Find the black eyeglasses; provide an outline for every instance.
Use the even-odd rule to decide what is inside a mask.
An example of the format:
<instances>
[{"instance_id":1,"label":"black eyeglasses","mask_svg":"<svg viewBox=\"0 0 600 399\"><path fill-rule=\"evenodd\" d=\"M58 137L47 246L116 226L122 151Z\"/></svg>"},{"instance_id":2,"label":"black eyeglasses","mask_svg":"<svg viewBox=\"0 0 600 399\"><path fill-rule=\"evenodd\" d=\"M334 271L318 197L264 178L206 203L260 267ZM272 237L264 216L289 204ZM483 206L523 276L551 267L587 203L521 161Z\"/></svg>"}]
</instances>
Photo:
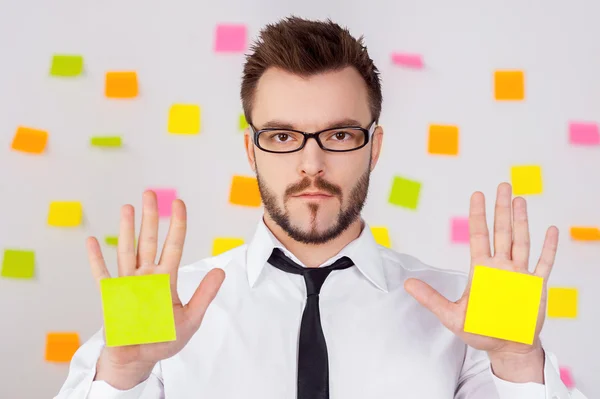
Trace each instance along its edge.
<instances>
[{"instance_id":1,"label":"black eyeglasses","mask_svg":"<svg viewBox=\"0 0 600 399\"><path fill-rule=\"evenodd\" d=\"M266 152L275 153L289 153L298 151L305 147L307 140L314 137L320 148L326 151L337 152L347 152L357 150L367 145L377 125L374 120L367 129L357 126L339 127L326 129L318 132L310 133L290 129L270 128L258 130L251 124L249 126L254 137L254 142L257 147Z\"/></svg>"}]
</instances>

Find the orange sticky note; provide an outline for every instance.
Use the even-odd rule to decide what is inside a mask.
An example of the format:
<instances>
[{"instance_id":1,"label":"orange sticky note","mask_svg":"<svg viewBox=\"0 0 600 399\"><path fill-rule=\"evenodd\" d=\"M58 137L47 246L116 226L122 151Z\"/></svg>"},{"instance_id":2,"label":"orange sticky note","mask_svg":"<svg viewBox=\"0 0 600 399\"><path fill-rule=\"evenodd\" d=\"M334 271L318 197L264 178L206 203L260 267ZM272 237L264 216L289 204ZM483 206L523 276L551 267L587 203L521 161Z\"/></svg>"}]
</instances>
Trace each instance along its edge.
<instances>
[{"instance_id":1,"label":"orange sticky note","mask_svg":"<svg viewBox=\"0 0 600 399\"><path fill-rule=\"evenodd\" d=\"M29 153L38 154L42 153L45 149L48 137L48 133L46 131L25 127L18 127L12 142L11 148L15 150Z\"/></svg>"},{"instance_id":2,"label":"orange sticky note","mask_svg":"<svg viewBox=\"0 0 600 399\"><path fill-rule=\"evenodd\" d=\"M111 98L133 98L138 96L138 86L137 73L134 71L120 71L114 72L106 72L105 91L106 97Z\"/></svg>"},{"instance_id":3,"label":"orange sticky note","mask_svg":"<svg viewBox=\"0 0 600 399\"><path fill-rule=\"evenodd\" d=\"M255 207L259 207L261 204L261 198L258 186L258 182L255 177L239 176L234 176L232 180L229 201L231 204Z\"/></svg>"},{"instance_id":4,"label":"orange sticky note","mask_svg":"<svg viewBox=\"0 0 600 399\"><path fill-rule=\"evenodd\" d=\"M428 151L430 154L445 155L458 155L459 149L459 129L457 126L445 125L430 125L429 130Z\"/></svg>"},{"instance_id":5,"label":"orange sticky note","mask_svg":"<svg viewBox=\"0 0 600 399\"><path fill-rule=\"evenodd\" d=\"M45 360L51 362L70 362L74 354L80 346L79 334L75 332L54 332L52 333L48 333L46 339Z\"/></svg>"},{"instance_id":6,"label":"orange sticky note","mask_svg":"<svg viewBox=\"0 0 600 399\"><path fill-rule=\"evenodd\" d=\"M524 72L519 70L500 70L495 72L494 76L495 88L495 99L499 101L516 101L523 100L525 96L525 79Z\"/></svg>"},{"instance_id":7,"label":"orange sticky note","mask_svg":"<svg viewBox=\"0 0 600 399\"><path fill-rule=\"evenodd\" d=\"M594 227L570 227L570 233L572 240L585 241L600 241L600 228Z\"/></svg>"}]
</instances>

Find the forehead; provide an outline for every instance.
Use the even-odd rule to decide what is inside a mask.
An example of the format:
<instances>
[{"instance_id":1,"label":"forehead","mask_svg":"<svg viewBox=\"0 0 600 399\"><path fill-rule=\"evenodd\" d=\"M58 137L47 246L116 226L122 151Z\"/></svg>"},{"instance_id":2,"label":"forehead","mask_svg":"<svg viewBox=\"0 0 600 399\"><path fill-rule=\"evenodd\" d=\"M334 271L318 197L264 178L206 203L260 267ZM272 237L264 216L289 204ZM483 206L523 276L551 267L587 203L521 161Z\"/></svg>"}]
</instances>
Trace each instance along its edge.
<instances>
[{"instance_id":1,"label":"forehead","mask_svg":"<svg viewBox=\"0 0 600 399\"><path fill-rule=\"evenodd\" d=\"M326 127L330 122L347 119L359 120L364 127L370 122L371 115L370 111L366 84L358 72L352 66L336 71L330 71L306 77L293 74L277 68L269 68L260 78L255 92L252 115L252 120L257 129L272 120L284 121L301 130L318 130Z\"/></svg>"}]
</instances>

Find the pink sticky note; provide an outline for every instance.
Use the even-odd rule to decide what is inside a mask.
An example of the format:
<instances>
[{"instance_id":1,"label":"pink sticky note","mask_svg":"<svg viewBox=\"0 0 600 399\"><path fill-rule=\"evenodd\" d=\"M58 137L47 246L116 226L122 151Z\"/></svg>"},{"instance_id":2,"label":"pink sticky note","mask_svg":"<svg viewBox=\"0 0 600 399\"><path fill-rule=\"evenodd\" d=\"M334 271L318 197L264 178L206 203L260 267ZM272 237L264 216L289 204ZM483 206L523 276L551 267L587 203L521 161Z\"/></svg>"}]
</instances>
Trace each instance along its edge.
<instances>
[{"instance_id":1,"label":"pink sticky note","mask_svg":"<svg viewBox=\"0 0 600 399\"><path fill-rule=\"evenodd\" d=\"M571 144L582 145L600 145L600 131L599 127L597 123L581 122L571 122L569 125L569 138Z\"/></svg>"},{"instance_id":2,"label":"pink sticky note","mask_svg":"<svg viewBox=\"0 0 600 399\"><path fill-rule=\"evenodd\" d=\"M159 217L170 217L172 212L172 203L177 197L177 193L175 189L150 189L155 192L157 197Z\"/></svg>"},{"instance_id":3,"label":"pink sticky note","mask_svg":"<svg viewBox=\"0 0 600 399\"><path fill-rule=\"evenodd\" d=\"M416 69L420 69L424 67L424 64L422 56L418 54L402 53L392 53L392 62L395 64Z\"/></svg>"},{"instance_id":4,"label":"pink sticky note","mask_svg":"<svg viewBox=\"0 0 600 399\"><path fill-rule=\"evenodd\" d=\"M561 367L559 368L560 372L560 377L563 382L568 389L573 388L575 385L570 370L566 367Z\"/></svg>"},{"instance_id":5,"label":"pink sticky note","mask_svg":"<svg viewBox=\"0 0 600 399\"><path fill-rule=\"evenodd\" d=\"M451 219L451 241L454 243L469 243L469 223L468 218L464 217L456 217Z\"/></svg>"},{"instance_id":6,"label":"pink sticky note","mask_svg":"<svg viewBox=\"0 0 600 399\"><path fill-rule=\"evenodd\" d=\"M241 24L219 24L216 29L215 48L215 52L242 52L246 47L246 26Z\"/></svg>"}]
</instances>

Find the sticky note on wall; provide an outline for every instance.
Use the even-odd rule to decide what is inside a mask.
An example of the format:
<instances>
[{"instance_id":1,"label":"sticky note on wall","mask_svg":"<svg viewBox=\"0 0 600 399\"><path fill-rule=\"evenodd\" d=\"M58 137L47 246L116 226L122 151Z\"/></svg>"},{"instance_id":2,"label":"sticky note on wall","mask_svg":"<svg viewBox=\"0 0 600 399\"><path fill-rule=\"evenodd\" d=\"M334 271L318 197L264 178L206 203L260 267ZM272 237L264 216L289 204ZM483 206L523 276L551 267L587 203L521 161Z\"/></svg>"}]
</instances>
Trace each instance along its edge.
<instances>
[{"instance_id":1,"label":"sticky note on wall","mask_svg":"<svg viewBox=\"0 0 600 399\"><path fill-rule=\"evenodd\" d=\"M229 203L236 205L240 205L254 207L259 207L261 204L261 198L257 180L255 177L243 176L239 176L233 176L231 186L229 198Z\"/></svg>"},{"instance_id":2,"label":"sticky note on wall","mask_svg":"<svg viewBox=\"0 0 600 399\"><path fill-rule=\"evenodd\" d=\"M45 360L51 362L70 362L73 356L79 347L80 345L80 341L78 333L74 332L52 332L47 334L46 339Z\"/></svg>"},{"instance_id":3,"label":"sticky note on wall","mask_svg":"<svg viewBox=\"0 0 600 399\"><path fill-rule=\"evenodd\" d=\"M466 332L528 344L532 344L534 338L542 292L543 281L541 277L493 268L480 265L476 265L474 269L464 328Z\"/></svg>"},{"instance_id":4,"label":"sticky note on wall","mask_svg":"<svg viewBox=\"0 0 600 399\"><path fill-rule=\"evenodd\" d=\"M393 64L405 67L417 69L421 69L424 67L424 63L422 55L413 53L394 52L391 56L392 62Z\"/></svg>"},{"instance_id":5,"label":"sticky note on wall","mask_svg":"<svg viewBox=\"0 0 600 399\"><path fill-rule=\"evenodd\" d=\"M451 232L451 242L463 244L464 243L469 243L470 237L469 226L469 222L468 217L455 217L450 220Z\"/></svg>"},{"instance_id":6,"label":"sticky note on wall","mask_svg":"<svg viewBox=\"0 0 600 399\"><path fill-rule=\"evenodd\" d=\"M439 125L433 124L429 126L428 149L428 154L441 155L458 155L459 149L459 130L458 126L446 125Z\"/></svg>"},{"instance_id":7,"label":"sticky note on wall","mask_svg":"<svg viewBox=\"0 0 600 399\"><path fill-rule=\"evenodd\" d=\"M212 256L216 256L244 244L244 239L240 238L221 237L219 238L215 238L213 242L212 252Z\"/></svg>"},{"instance_id":8,"label":"sticky note on wall","mask_svg":"<svg viewBox=\"0 0 600 399\"><path fill-rule=\"evenodd\" d=\"M395 176L393 179L392 186L389 198L389 203L414 210L417 209L418 205L421 187L421 183L417 181L409 179L399 176Z\"/></svg>"},{"instance_id":9,"label":"sticky note on wall","mask_svg":"<svg viewBox=\"0 0 600 399\"><path fill-rule=\"evenodd\" d=\"M139 88L138 87L138 82L137 73L134 71L112 71L106 73L105 84L105 94L107 98L124 99L133 98L137 97Z\"/></svg>"},{"instance_id":10,"label":"sticky note on wall","mask_svg":"<svg viewBox=\"0 0 600 399\"><path fill-rule=\"evenodd\" d=\"M569 125L569 140L571 144L585 146L596 146L600 145L600 129L598 123L584 122L570 122Z\"/></svg>"},{"instance_id":11,"label":"sticky note on wall","mask_svg":"<svg viewBox=\"0 0 600 399\"><path fill-rule=\"evenodd\" d=\"M540 166L534 165L520 165L511 167L511 178L514 195L530 195L541 194L543 190L542 170Z\"/></svg>"},{"instance_id":12,"label":"sticky note on wall","mask_svg":"<svg viewBox=\"0 0 600 399\"><path fill-rule=\"evenodd\" d=\"M80 55L75 55L55 54L52 58L51 66L50 71L50 75L56 77L75 77L81 75L83 70L83 57Z\"/></svg>"},{"instance_id":13,"label":"sticky note on wall","mask_svg":"<svg viewBox=\"0 0 600 399\"><path fill-rule=\"evenodd\" d=\"M159 217L170 217L172 213L172 205L173 201L177 199L177 193L176 189L168 188L153 188L149 189L156 194Z\"/></svg>"},{"instance_id":14,"label":"sticky note on wall","mask_svg":"<svg viewBox=\"0 0 600 399\"><path fill-rule=\"evenodd\" d=\"M2 269L0 273L1 277L25 279L30 279L34 277L35 261L35 253L31 250L5 249L2 264Z\"/></svg>"},{"instance_id":15,"label":"sticky note on wall","mask_svg":"<svg viewBox=\"0 0 600 399\"><path fill-rule=\"evenodd\" d=\"M570 288L550 287L548 290L548 294L547 315L551 318L577 318L578 298L578 292L576 288Z\"/></svg>"},{"instance_id":16,"label":"sticky note on wall","mask_svg":"<svg viewBox=\"0 0 600 399\"><path fill-rule=\"evenodd\" d=\"M79 226L81 223L83 210L82 209L82 203L75 201L55 201L50 203L48 218L48 225L56 227L72 227Z\"/></svg>"},{"instance_id":17,"label":"sticky note on wall","mask_svg":"<svg viewBox=\"0 0 600 399\"><path fill-rule=\"evenodd\" d=\"M389 234L388 228L383 226L371 226L371 231L375 240L378 244L386 247L391 248L391 242Z\"/></svg>"},{"instance_id":18,"label":"sticky note on wall","mask_svg":"<svg viewBox=\"0 0 600 399\"><path fill-rule=\"evenodd\" d=\"M499 101L517 101L524 100L525 96L525 75L523 71L519 70L498 70L494 74L495 99Z\"/></svg>"},{"instance_id":19,"label":"sticky note on wall","mask_svg":"<svg viewBox=\"0 0 600 399\"><path fill-rule=\"evenodd\" d=\"M216 28L215 39L215 43L214 47L216 52L242 52L246 47L246 43L247 29L245 25L241 24L219 24Z\"/></svg>"},{"instance_id":20,"label":"sticky note on wall","mask_svg":"<svg viewBox=\"0 0 600 399\"><path fill-rule=\"evenodd\" d=\"M249 126L248 122L247 122L244 114L242 113L239 117L239 130L244 130L249 127Z\"/></svg>"},{"instance_id":21,"label":"sticky note on wall","mask_svg":"<svg viewBox=\"0 0 600 399\"><path fill-rule=\"evenodd\" d=\"M570 369L567 367L561 366L560 368L559 366L560 377L562 381L568 389L571 389L575 387L575 383Z\"/></svg>"},{"instance_id":22,"label":"sticky note on wall","mask_svg":"<svg viewBox=\"0 0 600 399\"><path fill-rule=\"evenodd\" d=\"M570 228L570 234L572 239L578 241L600 241L600 228L596 227L574 227L576 226Z\"/></svg>"},{"instance_id":23,"label":"sticky note on wall","mask_svg":"<svg viewBox=\"0 0 600 399\"><path fill-rule=\"evenodd\" d=\"M107 278L100 280L102 305L107 346L117 346L172 341L176 338L169 274L152 274L140 276L129 276L114 278Z\"/></svg>"},{"instance_id":24,"label":"sticky note on wall","mask_svg":"<svg viewBox=\"0 0 600 399\"><path fill-rule=\"evenodd\" d=\"M200 106L193 104L175 104L170 107L168 122L168 132L175 134L198 134L201 126L201 115Z\"/></svg>"},{"instance_id":25,"label":"sticky note on wall","mask_svg":"<svg viewBox=\"0 0 600 399\"><path fill-rule=\"evenodd\" d=\"M122 138L118 136L95 136L91 138L90 143L93 147L98 147L117 148L122 146Z\"/></svg>"},{"instance_id":26,"label":"sticky note on wall","mask_svg":"<svg viewBox=\"0 0 600 399\"><path fill-rule=\"evenodd\" d=\"M20 126L22 127L18 127L12 142L11 147L14 150L34 154L39 154L45 151L48 138L48 133L43 130L36 129Z\"/></svg>"}]
</instances>

